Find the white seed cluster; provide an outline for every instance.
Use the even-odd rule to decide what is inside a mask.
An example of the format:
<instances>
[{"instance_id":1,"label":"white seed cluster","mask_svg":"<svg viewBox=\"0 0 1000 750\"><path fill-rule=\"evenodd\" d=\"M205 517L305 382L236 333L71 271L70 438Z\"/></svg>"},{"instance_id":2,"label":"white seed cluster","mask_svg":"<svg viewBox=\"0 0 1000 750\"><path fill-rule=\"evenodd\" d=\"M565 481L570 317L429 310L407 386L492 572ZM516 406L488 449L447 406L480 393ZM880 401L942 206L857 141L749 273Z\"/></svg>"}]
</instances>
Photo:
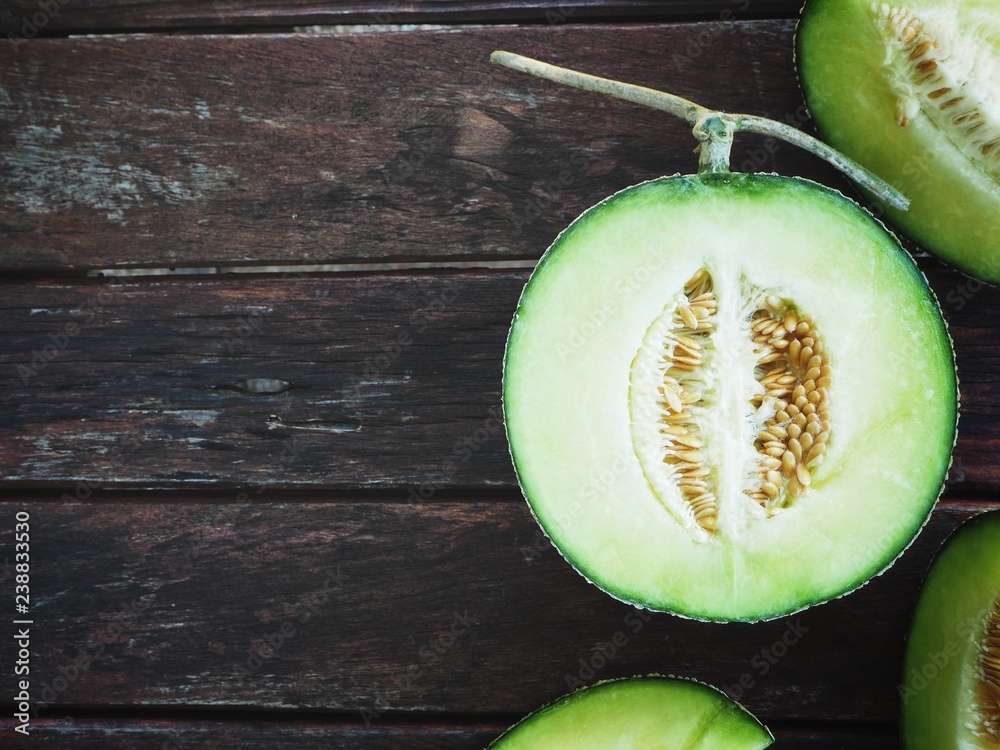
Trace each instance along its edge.
<instances>
[{"instance_id":1,"label":"white seed cluster","mask_svg":"<svg viewBox=\"0 0 1000 750\"><path fill-rule=\"evenodd\" d=\"M822 462L830 436L829 407L829 388L831 384L831 368L818 333L809 317L798 313L787 301L772 295L763 299L763 306L754 313L751 323L759 376L764 392L756 397L754 406L773 405L774 415L766 421L755 442L755 447L760 455L759 486L747 491L748 496L770 512L780 510L812 483L812 470Z\"/></svg>"},{"instance_id":2,"label":"white seed cluster","mask_svg":"<svg viewBox=\"0 0 1000 750\"><path fill-rule=\"evenodd\" d=\"M671 339L674 345L664 356L668 365L660 388L663 425L660 430L666 451L663 461L671 466L684 499L689 503L697 523L708 532L715 529L718 517L718 502L711 485L711 470L701 449L704 445L699 428L692 416L691 406L701 401L700 379L694 374L704 364L704 352L714 329L717 304L710 275L702 268L687 283L684 289L685 301L675 309Z\"/></svg>"},{"instance_id":3,"label":"white seed cluster","mask_svg":"<svg viewBox=\"0 0 1000 750\"><path fill-rule=\"evenodd\" d=\"M937 109L935 116L969 146L967 154L992 170L1000 168L1000 129L997 122L990 122L983 110L984 102L996 95L995 66L988 65L989 53L985 42L968 38L960 39L961 49L949 49L942 39L937 39L921 20L908 10L883 3L873 3L872 9L881 28L890 36L906 75L923 98L899 97L895 114L897 124L904 128L919 112L922 104L929 110ZM989 89L994 93L984 96L983 88Z\"/></svg>"}]
</instances>

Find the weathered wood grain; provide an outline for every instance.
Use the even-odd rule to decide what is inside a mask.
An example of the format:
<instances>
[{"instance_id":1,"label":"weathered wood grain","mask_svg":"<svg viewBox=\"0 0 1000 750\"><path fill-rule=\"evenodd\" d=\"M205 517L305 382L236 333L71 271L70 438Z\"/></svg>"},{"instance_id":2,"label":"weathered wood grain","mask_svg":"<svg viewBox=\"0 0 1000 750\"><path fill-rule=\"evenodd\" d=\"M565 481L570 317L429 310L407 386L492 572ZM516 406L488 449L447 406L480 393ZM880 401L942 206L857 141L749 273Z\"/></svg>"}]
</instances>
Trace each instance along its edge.
<instances>
[{"instance_id":1,"label":"weathered wood grain","mask_svg":"<svg viewBox=\"0 0 1000 750\"><path fill-rule=\"evenodd\" d=\"M328 750L335 747L356 750L397 750L402 747L420 750L482 750L505 730L506 725L485 724L474 727L448 725L426 726L392 726L389 721L376 728L358 726L326 725L320 721L285 720L280 722L249 721L81 720L38 720L31 730L31 740L53 750L116 750L120 748L149 748L157 750L284 750L292 746L300 750ZM894 732L873 730L864 732L840 729L834 724L830 728L810 730L790 729L780 726L770 726L781 750L892 750L899 746ZM10 720L0 721L0 733L13 731Z\"/></svg>"},{"instance_id":2,"label":"weathered wood grain","mask_svg":"<svg viewBox=\"0 0 1000 750\"><path fill-rule=\"evenodd\" d=\"M231 486L257 497L269 487L319 486L359 488L393 485L431 497L439 488L513 484L500 415L501 358L507 331L525 273L391 276L337 276L302 279L109 285L30 285L8 287L0 301L0 381L5 393L0 412L0 474L6 482L77 484L80 494L101 486Z\"/></svg>"},{"instance_id":3,"label":"weathered wood grain","mask_svg":"<svg viewBox=\"0 0 1000 750\"><path fill-rule=\"evenodd\" d=\"M30 284L5 286L0 302L0 479L7 485L81 485L74 491L85 497L95 487L232 487L256 496L269 487L391 488L428 497L445 488L514 486L514 479L500 420L502 347L527 271L469 272L396 275L333 275L322 277L110 284ZM981 287L973 294L962 276L925 262L952 325L962 382L963 412L952 480L968 488L1000 487L1000 423L995 395L1000 366L1000 291Z\"/></svg>"},{"instance_id":4,"label":"weathered wood grain","mask_svg":"<svg viewBox=\"0 0 1000 750\"><path fill-rule=\"evenodd\" d=\"M771 623L714 625L639 611L615 601L584 581L546 544L524 503L326 503L211 505L183 503L145 504L123 503L5 503L0 509L4 556L11 556L15 511L29 511L32 542L32 692L42 718L58 718L73 707L148 707L308 709L340 712L353 722L377 727L394 712L522 715L582 684L608 678L654 672L688 675L724 688L763 719L895 722L904 635L923 574L943 539L961 521L991 505L979 501L941 504L918 541L888 573L846 598ZM0 642L3 663L13 663L13 640Z\"/></svg>"},{"instance_id":5,"label":"weathered wood grain","mask_svg":"<svg viewBox=\"0 0 1000 750\"><path fill-rule=\"evenodd\" d=\"M569 26L322 35L150 36L38 40L0 50L0 269L64 269L354 261L536 258L566 224L587 207L628 185L660 175L695 171L694 140L686 125L663 114L535 79L488 63L489 52L500 47L681 94L712 106L764 114L802 125L807 122L792 65L792 20L668 25ZM793 148L748 135L739 139L733 161L735 168L801 174L842 184L823 163Z\"/></svg>"},{"instance_id":6,"label":"weathered wood grain","mask_svg":"<svg viewBox=\"0 0 1000 750\"><path fill-rule=\"evenodd\" d=\"M7 0L7 16L0 11L0 31L28 38L36 35L81 30L136 30L187 27L241 27L319 24L374 24L533 21L554 24L593 19L625 17L664 20L695 18L713 20L771 15L796 16L801 4L793 0L659 0L648 2L637 0L566 0L550 3L527 0L338 0L255 0L251 3L227 0L58 0L57 5L49 2L41 17L33 18L41 10L38 0Z\"/></svg>"}]
</instances>

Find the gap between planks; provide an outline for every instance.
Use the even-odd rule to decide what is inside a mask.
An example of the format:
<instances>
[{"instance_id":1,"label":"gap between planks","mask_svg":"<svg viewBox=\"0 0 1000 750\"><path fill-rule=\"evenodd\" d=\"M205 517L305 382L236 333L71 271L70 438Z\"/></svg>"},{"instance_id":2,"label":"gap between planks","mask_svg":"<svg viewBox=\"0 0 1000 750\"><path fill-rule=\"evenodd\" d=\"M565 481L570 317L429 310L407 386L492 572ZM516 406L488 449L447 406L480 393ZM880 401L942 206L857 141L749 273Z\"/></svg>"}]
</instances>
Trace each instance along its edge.
<instances>
[{"instance_id":1,"label":"gap between planks","mask_svg":"<svg viewBox=\"0 0 1000 750\"><path fill-rule=\"evenodd\" d=\"M152 276L187 276L240 274L245 275L300 275L376 273L390 272L481 269L490 270L515 270L532 269L539 263L537 258L504 260L370 262L302 265L257 265L247 266L118 268L95 269L86 272L87 278L136 278Z\"/></svg>"}]
</instances>

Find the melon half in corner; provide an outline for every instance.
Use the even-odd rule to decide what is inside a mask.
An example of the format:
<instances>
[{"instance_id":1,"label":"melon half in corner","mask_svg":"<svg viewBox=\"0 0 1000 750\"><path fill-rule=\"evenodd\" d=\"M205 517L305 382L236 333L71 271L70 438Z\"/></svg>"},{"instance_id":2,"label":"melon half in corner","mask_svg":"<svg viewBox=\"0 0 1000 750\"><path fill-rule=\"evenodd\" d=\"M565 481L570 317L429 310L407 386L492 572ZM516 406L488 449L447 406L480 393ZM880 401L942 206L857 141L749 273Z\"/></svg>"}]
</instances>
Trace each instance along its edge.
<instances>
[{"instance_id":1,"label":"melon half in corner","mask_svg":"<svg viewBox=\"0 0 1000 750\"><path fill-rule=\"evenodd\" d=\"M521 296L508 341L504 377L504 408L511 451L522 489L537 520L564 557L585 577L615 597L636 605L704 620L751 621L778 617L849 592L889 566L919 532L942 488L955 438L957 386L951 343L936 300L912 260L883 228L841 194L804 180L768 175L722 173L660 179L625 190L590 209L561 234L540 262Z\"/></svg>"}]
</instances>

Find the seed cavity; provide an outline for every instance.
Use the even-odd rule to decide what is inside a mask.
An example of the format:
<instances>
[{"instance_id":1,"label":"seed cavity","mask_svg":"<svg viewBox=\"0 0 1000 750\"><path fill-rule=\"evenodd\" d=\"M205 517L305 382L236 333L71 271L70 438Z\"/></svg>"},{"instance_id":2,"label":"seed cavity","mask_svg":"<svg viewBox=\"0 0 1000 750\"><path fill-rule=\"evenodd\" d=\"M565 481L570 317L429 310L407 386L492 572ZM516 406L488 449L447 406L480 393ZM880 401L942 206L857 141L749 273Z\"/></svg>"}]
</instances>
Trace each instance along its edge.
<instances>
[{"instance_id":1,"label":"seed cavity","mask_svg":"<svg viewBox=\"0 0 1000 750\"><path fill-rule=\"evenodd\" d=\"M976 668L978 678L975 695L975 712L979 719L979 725L976 729L976 733L990 738L993 743L1000 744L1000 600L994 602L984 619L980 637Z\"/></svg>"},{"instance_id":2,"label":"seed cavity","mask_svg":"<svg viewBox=\"0 0 1000 750\"><path fill-rule=\"evenodd\" d=\"M746 280L728 280L725 319L720 319L720 298L712 274L703 267L677 292L648 330L631 368L630 390L633 444L646 478L662 503L702 538L709 538L719 530L721 498L745 507L746 513L764 519L787 509L813 484L813 474L823 461L830 438L829 397L832 373L820 333L809 316L785 297L752 287ZM745 393L741 406L729 396L719 397L724 380L731 394ZM734 456L725 472L721 468L726 452Z\"/></svg>"},{"instance_id":3,"label":"seed cavity","mask_svg":"<svg viewBox=\"0 0 1000 750\"><path fill-rule=\"evenodd\" d=\"M664 367L661 390L664 461L678 478L678 486L684 499L688 503L695 522L705 531L713 531L717 526L718 502L709 477L710 471L704 454L697 449L704 445L697 422L691 408L702 403L704 381L696 373L704 363L703 356L709 343L717 307L711 278L706 269L700 269L685 285L682 299L677 306L670 334L665 342L663 357Z\"/></svg>"},{"instance_id":4,"label":"seed cavity","mask_svg":"<svg viewBox=\"0 0 1000 750\"><path fill-rule=\"evenodd\" d=\"M762 389L751 402L760 412L768 415L754 445L761 458L754 485L745 493L772 515L788 507L812 482L812 473L823 461L830 434L829 409L829 389L832 383L832 369L824 351L821 338L810 317L797 310L790 302L775 295L767 295L752 316L751 329L758 359L756 375ZM768 459L781 459L779 480L775 481L772 464Z\"/></svg>"},{"instance_id":5,"label":"seed cavity","mask_svg":"<svg viewBox=\"0 0 1000 750\"><path fill-rule=\"evenodd\" d=\"M907 9L876 1L871 7L874 23L882 35L886 46L885 66L897 97L895 118L900 127L906 127L918 117L925 117L971 161L976 164L995 180L1000 180L1000 64L983 24L964 29L960 26L956 9L944 10L919 16Z\"/></svg>"}]
</instances>

